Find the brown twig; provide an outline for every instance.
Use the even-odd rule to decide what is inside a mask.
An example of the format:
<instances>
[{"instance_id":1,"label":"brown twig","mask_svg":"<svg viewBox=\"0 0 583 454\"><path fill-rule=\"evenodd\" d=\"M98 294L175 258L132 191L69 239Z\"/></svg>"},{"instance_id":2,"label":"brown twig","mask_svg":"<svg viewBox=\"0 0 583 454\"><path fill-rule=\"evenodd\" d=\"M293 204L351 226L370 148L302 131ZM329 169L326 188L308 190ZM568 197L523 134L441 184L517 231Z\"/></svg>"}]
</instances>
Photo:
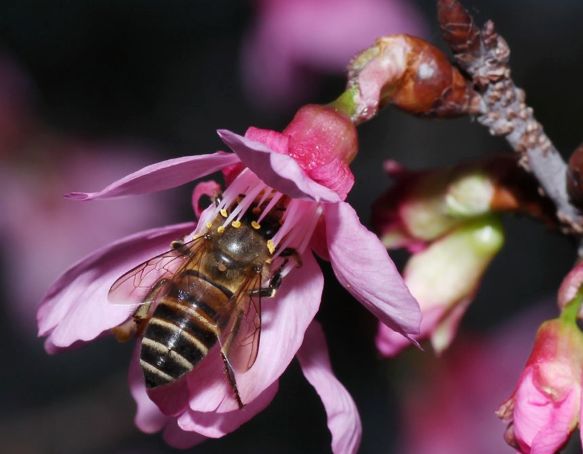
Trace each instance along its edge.
<instances>
[{"instance_id":1,"label":"brown twig","mask_svg":"<svg viewBox=\"0 0 583 454\"><path fill-rule=\"evenodd\" d=\"M541 125L534 117L532 109L525 104L525 92L517 87L511 78L509 64L510 50L506 42L496 31L492 21L487 21L481 30L475 25L472 17L457 0L438 0L438 17L444 38L453 51L456 62L472 79L475 89L481 96L480 112L477 117L478 122L489 128L491 135L504 136L514 150L520 154L520 163L526 170L534 175L547 197L554 202L564 233L583 235L583 214L571 203L567 190L567 166L559 153L545 133Z\"/></svg>"}]
</instances>

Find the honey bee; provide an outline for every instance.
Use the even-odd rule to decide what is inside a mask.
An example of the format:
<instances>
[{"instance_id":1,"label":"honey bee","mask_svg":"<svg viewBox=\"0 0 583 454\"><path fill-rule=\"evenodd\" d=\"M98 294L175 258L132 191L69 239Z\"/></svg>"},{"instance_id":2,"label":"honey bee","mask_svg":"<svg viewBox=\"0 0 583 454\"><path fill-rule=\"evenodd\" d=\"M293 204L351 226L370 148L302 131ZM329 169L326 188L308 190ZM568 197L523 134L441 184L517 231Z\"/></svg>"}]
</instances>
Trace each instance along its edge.
<instances>
[{"instance_id":1,"label":"honey bee","mask_svg":"<svg viewBox=\"0 0 583 454\"><path fill-rule=\"evenodd\" d=\"M111 287L108 298L113 302L134 302L140 305L131 320L113 330L118 340L126 340L133 334L142 334L139 360L148 390L171 384L192 370L217 343L224 365L226 375L240 409L243 405L237 388L235 373L246 372L254 363L258 353L261 328L261 297L273 297L282 281L282 271L288 258L274 272L270 271L274 249L271 239L281 224L278 210L273 210L260 224L252 220L253 210L249 210L240 220L223 227L226 211L221 209L221 214L208 224L206 232L185 243L181 241L173 242L170 250L139 265L118 279ZM286 258L296 253L291 249L285 251Z\"/></svg>"}]
</instances>

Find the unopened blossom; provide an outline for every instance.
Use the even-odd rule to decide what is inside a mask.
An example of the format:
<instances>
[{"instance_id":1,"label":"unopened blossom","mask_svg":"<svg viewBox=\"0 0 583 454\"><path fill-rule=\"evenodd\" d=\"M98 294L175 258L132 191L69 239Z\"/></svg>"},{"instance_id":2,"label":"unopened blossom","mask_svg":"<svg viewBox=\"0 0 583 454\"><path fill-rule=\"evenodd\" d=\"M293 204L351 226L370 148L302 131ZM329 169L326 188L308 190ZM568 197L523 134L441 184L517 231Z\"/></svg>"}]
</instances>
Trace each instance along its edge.
<instances>
[{"instance_id":1,"label":"unopened blossom","mask_svg":"<svg viewBox=\"0 0 583 454\"><path fill-rule=\"evenodd\" d=\"M425 249L414 254L409 260L403 272L405 282L412 293L419 302L423 315L420 334L414 337L418 340L429 338L435 351L439 353L448 347L456 333L459 322L474 297L482 277L490 262L502 246L504 237L501 225L495 217L485 217L473 221L469 221L432 243ZM386 356L394 356L409 345L383 325L379 325L376 341L379 351Z\"/></svg>"},{"instance_id":2,"label":"unopened blossom","mask_svg":"<svg viewBox=\"0 0 583 454\"><path fill-rule=\"evenodd\" d=\"M107 292L115 280L141 262L167 250L171 241L180 238L188 239L208 228L206 224L225 212L224 227L240 220L251 206L258 207L257 222L261 221L279 201L285 202L285 211L280 228L270 240L274 262L287 247L295 249L303 265L284 270L286 275L276 297L262 300L263 327L257 360L246 373L237 375L237 388L245 407L240 409L225 378L219 355L209 355L186 377L165 390L153 389L146 395L170 420L147 427L140 417L137 422L145 431L155 431L165 427L167 438L177 446L186 439L190 445L203 437L219 437L235 429L265 407L275 394L279 377L297 353L307 379L320 395L327 411L334 452L356 452L360 435L360 422L353 402L331 373L319 335L311 335L309 328L319 307L323 286L323 277L312 251L329 260L338 279L356 299L392 329L410 337L418 333L420 321L419 306L406 287L380 241L360 223L354 210L344 199L355 181L348 165L356 153L356 131L348 119L330 107L305 106L283 132L249 128L244 137L222 129L218 134L232 151L173 159L152 165L131 174L97 192L69 194L70 198L81 200L103 199L159 191L181 185L220 170L226 174L227 185L218 204L212 205L202 213L198 225L187 223L137 233L100 250L80 261L52 285L38 313L39 334L47 337L45 345L48 352L55 352L82 341L90 341L126 321L133 314L130 307L108 304ZM133 394L145 397L146 391L134 381ZM198 211L197 195L193 200ZM321 359L310 360L312 354Z\"/></svg>"},{"instance_id":3,"label":"unopened blossom","mask_svg":"<svg viewBox=\"0 0 583 454\"><path fill-rule=\"evenodd\" d=\"M501 155L475 162L465 163L454 167L430 170L412 171L391 160L385 162L386 173L393 181L393 186L373 204L373 225L388 249L404 247L414 252L425 247L429 243L469 220L494 212L515 212L529 215L550 223L550 215L547 210L548 202L541 197L536 186L528 175L517 166L516 159L512 156Z\"/></svg>"},{"instance_id":4,"label":"unopened blossom","mask_svg":"<svg viewBox=\"0 0 583 454\"><path fill-rule=\"evenodd\" d=\"M257 103L272 108L276 108L302 98L316 86L318 75L342 74L348 61L358 52L367 47L379 36L400 33L407 33L418 36L426 34L427 27L423 18L413 3L403 0L256 0L257 16L244 43L242 61L243 78L251 99Z\"/></svg>"},{"instance_id":5,"label":"unopened blossom","mask_svg":"<svg viewBox=\"0 0 583 454\"><path fill-rule=\"evenodd\" d=\"M576 323L576 317L581 305L581 294L563 309L561 317L543 323L539 328L532 352L520 377L514 393L498 410L498 416L509 424L504 438L511 445L523 453L542 454L552 454L558 452L567 442L570 435L581 421L581 390L583 379L583 334Z\"/></svg>"}]
</instances>

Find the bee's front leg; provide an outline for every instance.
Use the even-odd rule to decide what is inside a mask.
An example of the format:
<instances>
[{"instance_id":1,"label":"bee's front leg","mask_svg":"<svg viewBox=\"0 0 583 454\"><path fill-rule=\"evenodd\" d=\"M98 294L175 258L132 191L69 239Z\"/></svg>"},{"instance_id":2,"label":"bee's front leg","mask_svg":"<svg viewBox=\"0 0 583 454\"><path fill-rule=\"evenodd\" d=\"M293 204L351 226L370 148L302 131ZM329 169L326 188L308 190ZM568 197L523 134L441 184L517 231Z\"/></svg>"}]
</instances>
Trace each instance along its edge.
<instances>
[{"instance_id":1,"label":"bee's front leg","mask_svg":"<svg viewBox=\"0 0 583 454\"><path fill-rule=\"evenodd\" d=\"M285 259L273 274L269 282L267 287L256 289L250 292L251 296L258 296L268 298L274 297L276 295L277 291L281 285L283 278L283 272L286 266L289 262L289 256L295 261L297 267L301 266L302 264L301 258L295 249L287 248L282 252L281 256L285 257Z\"/></svg>"},{"instance_id":2,"label":"bee's front leg","mask_svg":"<svg viewBox=\"0 0 583 454\"><path fill-rule=\"evenodd\" d=\"M111 329L112 333L118 342L126 342L133 338L142 334L146 326L148 321L151 317L151 309L153 304L157 301L168 281L167 279L162 279L156 283L146 296L143 301L130 319L118 326Z\"/></svg>"}]
</instances>

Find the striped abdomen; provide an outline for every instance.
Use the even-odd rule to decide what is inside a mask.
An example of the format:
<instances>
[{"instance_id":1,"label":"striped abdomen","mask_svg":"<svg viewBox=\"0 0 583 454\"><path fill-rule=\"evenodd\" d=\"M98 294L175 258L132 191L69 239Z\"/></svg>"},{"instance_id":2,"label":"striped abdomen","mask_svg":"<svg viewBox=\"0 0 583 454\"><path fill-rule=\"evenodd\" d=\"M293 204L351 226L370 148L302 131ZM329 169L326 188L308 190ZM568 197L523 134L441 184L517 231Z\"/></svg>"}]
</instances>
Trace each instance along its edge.
<instances>
[{"instance_id":1,"label":"striped abdomen","mask_svg":"<svg viewBox=\"0 0 583 454\"><path fill-rule=\"evenodd\" d=\"M140 362L148 389L160 386L174 381L191 370L199 361L203 359L216 342L220 327L228 311L228 305L231 291L200 277L195 270L186 270L170 282L167 294L160 301L149 321L142 340Z\"/></svg>"}]
</instances>

